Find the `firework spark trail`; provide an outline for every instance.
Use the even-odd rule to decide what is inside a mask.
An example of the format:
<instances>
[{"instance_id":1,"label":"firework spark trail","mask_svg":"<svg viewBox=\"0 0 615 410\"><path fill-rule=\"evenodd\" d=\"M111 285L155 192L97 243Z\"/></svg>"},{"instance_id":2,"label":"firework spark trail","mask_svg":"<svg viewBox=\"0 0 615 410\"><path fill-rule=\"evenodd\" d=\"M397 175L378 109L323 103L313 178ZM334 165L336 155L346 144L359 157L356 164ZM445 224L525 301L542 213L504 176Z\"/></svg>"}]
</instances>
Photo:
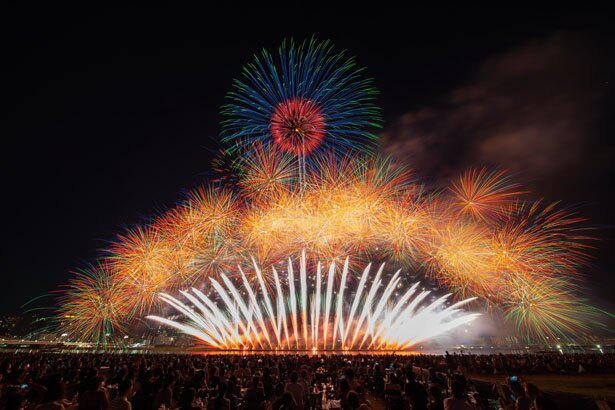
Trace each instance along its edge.
<instances>
[{"instance_id":1,"label":"firework spark trail","mask_svg":"<svg viewBox=\"0 0 615 410\"><path fill-rule=\"evenodd\" d=\"M247 299L243 298L237 288L224 276L226 290L213 279L223 308L218 307L216 299L205 295L197 289L192 289L193 295L186 291L181 292L194 308L167 294L160 294L161 299L189 320L187 324L151 314L146 318L177 329L196 338L213 347L223 349L285 350L290 346L304 350L400 350L445 333L459 326L472 322L480 314L463 312L460 307L474 299L466 299L446 308L444 304L450 295L442 296L426 306L418 307L431 292L423 291L409 303L418 286L417 282L398 299L391 297L400 280L399 271L390 279L374 307L374 301L379 292L384 264L380 268L368 290L367 282L371 268L371 263L364 269L351 302L347 305L344 296L349 263L345 261L335 300L332 296L335 262L330 263L324 310L325 315L321 322L321 310L322 292L320 276L323 272L319 263L316 269L317 283L309 300L307 296L307 259L304 251L300 257L299 272L300 290L298 302L294 284L293 264L290 258L288 264L288 301L286 301L279 276L274 272L277 295L278 312L273 312L273 305L263 281L260 287L262 299L259 303L258 293L244 277L244 290L248 295ZM333 336L329 338L328 328L331 324L329 315L335 302L335 313L333 319ZM287 302L290 306L291 321L287 319L284 306ZM262 273L255 263L256 275L262 278ZM270 338L270 332L275 334L276 340ZM353 328L352 338L348 338L349 332ZM262 316L262 307L268 317ZM293 329L288 329L289 321ZM319 331L322 323L323 333Z\"/></svg>"}]
</instances>

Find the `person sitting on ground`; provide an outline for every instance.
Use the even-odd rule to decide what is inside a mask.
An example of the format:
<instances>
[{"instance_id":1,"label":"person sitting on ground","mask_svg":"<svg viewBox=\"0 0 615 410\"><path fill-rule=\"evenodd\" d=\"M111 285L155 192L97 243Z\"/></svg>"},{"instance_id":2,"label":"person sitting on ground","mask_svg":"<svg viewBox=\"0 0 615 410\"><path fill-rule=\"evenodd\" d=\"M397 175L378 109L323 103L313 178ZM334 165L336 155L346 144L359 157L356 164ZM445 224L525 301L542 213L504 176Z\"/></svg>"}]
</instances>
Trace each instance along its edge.
<instances>
[{"instance_id":1,"label":"person sitting on ground","mask_svg":"<svg viewBox=\"0 0 615 410\"><path fill-rule=\"evenodd\" d=\"M368 400L364 385L359 385L356 391L359 397L360 407L362 409L370 409L373 407L372 406L369 400Z\"/></svg>"},{"instance_id":2,"label":"person sitting on ground","mask_svg":"<svg viewBox=\"0 0 615 410\"><path fill-rule=\"evenodd\" d=\"M275 386L272 392L270 403L268 407L268 410L275 408L276 404L276 402L279 407L281 405L281 401L283 396L285 392L284 389L284 385L282 382L278 382Z\"/></svg>"},{"instance_id":3,"label":"person sitting on ground","mask_svg":"<svg viewBox=\"0 0 615 410\"><path fill-rule=\"evenodd\" d=\"M465 395L465 387L460 381L454 380L451 386L452 395L444 400L444 410L471 410L471 406L467 402Z\"/></svg>"},{"instance_id":4,"label":"person sitting on ground","mask_svg":"<svg viewBox=\"0 0 615 410\"><path fill-rule=\"evenodd\" d=\"M231 410L236 410L238 406L240 391L240 386L239 388L237 377L233 375L228 379L227 384L227 388L225 396L229 401Z\"/></svg>"},{"instance_id":5,"label":"person sitting on ground","mask_svg":"<svg viewBox=\"0 0 615 410\"><path fill-rule=\"evenodd\" d=\"M443 410L444 406L442 388L437 384L432 384L429 389L429 399L428 410Z\"/></svg>"},{"instance_id":6,"label":"person sitting on ground","mask_svg":"<svg viewBox=\"0 0 615 410\"><path fill-rule=\"evenodd\" d=\"M119 382L118 389L118 396L111 401L109 406L109 410L132 410L132 405L130 401L129 401L131 397L133 392L134 382L130 379L127 378Z\"/></svg>"},{"instance_id":7,"label":"person sitting on ground","mask_svg":"<svg viewBox=\"0 0 615 410\"><path fill-rule=\"evenodd\" d=\"M385 383L384 388L385 395L396 395L397 393L401 393L401 386L399 380L399 379L396 373L391 373L388 378L387 382Z\"/></svg>"},{"instance_id":8,"label":"person sitting on ground","mask_svg":"<svg viewBox=\"0 0 615 410\"><path fill-rule=\"evenodd\" d=\"M298 383L298 376L297 372L292 372L290 375L290 382L286 385L285 390L292 395L293 399L296 404L297 408L302 409L304 408L304 402L305 404L304 398L306 394L302 385Z\"/></svg>"},{"instance_id":9,"label":"person sitting on ground","mask_svg":"<svg viewBox=\"0 0 615 410\"><path fill-rule=\"evenodd\" d=\"M82 394L80 394L78 402L78 409L82 410L107 409L109 404L109 398L108 393L103 386L104 378L97 376L92 376L85 382L85 389Z\"/></svg>"},{"instance_id":10,"label":"person sitting on ground","mask_svg":"<svg viewBox=\"0 0 615 410\"><path fill-rule=\"evenodd\" d=\"M251 409L256 409L256 410L264 408L264 394L263 387L260 386L260 380L258 376L253 376L251 384L248 388L244 396L244 403L246 408Z\"/></svg>"},{"instance_id":11,"label":"person sitting on ground","mask_svg":"<svg viewBox=\"0 0 615 410\"><path fill-rule=\"evenodd\" d=\"M521 383L518 380L514 382L509 381L509 386L512 392L514 399L514 406L515 410L529 410L531 404Z\"/></svg>"},{"instance_id":12,"label":"person sitting on ground","mask_svg":"<svg viewBox=\"0 0 615 410\"><path fill-rule=\"evenodd\" d=\"M45 395L42 403L35 407L38 410L62 410L70 403L65 400L65 387L64 383L59 376L55 376L50 378L46 385Z\"/></svg>"},{"instance_id":13,"label":"person sitting on ground","mask_svg":"<svg viewBox=\"0 0 615 410\"><path fill-rule=\"evenodd\" d=\"M230 410L230 400L225 397L227 390L227 385L222 382L218 384L217 395L213 398L208 401L207 406L207 410ZM191 399L194 400L194 397Z\"/></svg>"},{"instance_id":14,"label":"person sitting on ground","mask_svg":"<svg viewBox=\"0 0 615 410\"><path fill-rule=\"evenodd\" d=\"M192 387L183 389L179 398L178 404L179 404L178 410L199 410L203 408L201 407L195 406L194 402L196 395L196 390Z\"/></svg>"},{"instance_id":15,"label":"person sitting on ground","mask_svg":"<svg viewBox=\"0 0 615 410\"><path fill-rule=\"evenodd\" d=\"M167 408L172 408L173 400L173 387L175 380L170 376L166 376L163 380L162 386L156 394L154 401L154 408L157 409L164 405Z\"/></svg>"},{"instance_id":16,"label":"person sitting on ground","mask_svg":"<svg viewBox=\"0 0 615 410\"><path fill-rule=\"evenodd\" d=\"M300 408L295 401L292 394L289 392L284 392L281 397L274 401L271 406L271 410L295 410L299 409L303 410L303 408Z\"/></svg>"},{"instance_id":17,"label":"person sitting on ground","mask_svg":"<svg viewBox=\"0 0 615 410\"><path fill-rule=\"evenodd\" d=\"M428 395L426 390L424 386L420 383L416 381L415 374L410 367L410 369L406 371L406 377L407 381L404 387L404 393L407 399L411 405L413 410L426 410L428 403Z\"/></svg>"},{"instance_id":18,"label":"person sitting on ground","mask_svg":"<svg viewBox=\"0 0 615 410\"><path fill-rule=\"evenodd\" d=\"M361 403L360 396L356 391L352 390L348 392L346 399L346 404L348 409L353 410L368 410L372 408L366 403Z\"/></svg>"}]
</instances>

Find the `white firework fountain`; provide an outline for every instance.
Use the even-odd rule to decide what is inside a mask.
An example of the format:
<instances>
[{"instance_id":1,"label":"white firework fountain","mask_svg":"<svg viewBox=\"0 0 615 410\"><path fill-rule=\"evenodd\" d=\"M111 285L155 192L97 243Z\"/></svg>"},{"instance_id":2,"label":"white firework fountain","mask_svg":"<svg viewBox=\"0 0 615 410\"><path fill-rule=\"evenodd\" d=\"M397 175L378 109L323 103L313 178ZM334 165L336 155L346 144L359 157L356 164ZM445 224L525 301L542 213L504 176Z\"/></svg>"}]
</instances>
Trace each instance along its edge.
<instances>
[{"instance_id":1,"label":"white firework fountain","mask_svg":"<svg viewBox=\"0 0 615 410\"><path fill-rule=\"evenodd\" d=\"M148 319L170 326L195 337L211 347L224 350L341 350L348 351L405 350L416 344L433 338L474 320L480 314L464 312L460 307L476 298L470 298L445 307L450 294L445 295L430 303L424 303L430 291L418 290L418 281L401 295L396 291L401 282L399 270L384 285L382 264L368 286L371 263L365 267L353 296L347 286L349 259L345 259L340 278L336 280L336 264L332 262L325 277L321 264L317 263L313 288L308 298L308 276L305 250L300 259L298 292L292 260L288 259L287 276L285 290L276 269L272 268L275 293L271 295L260 269L253 259L254 269L259 289L254 289L242 269L238 267L243 283L243 292L224 274L220 275L224 286L214 278L210 279L217 298L207 296L197 288L181 292L189 305L168 294L161 294L160 298L186 318L181 322L158 316L150 315Z\"/></svg>"}]
</instances>

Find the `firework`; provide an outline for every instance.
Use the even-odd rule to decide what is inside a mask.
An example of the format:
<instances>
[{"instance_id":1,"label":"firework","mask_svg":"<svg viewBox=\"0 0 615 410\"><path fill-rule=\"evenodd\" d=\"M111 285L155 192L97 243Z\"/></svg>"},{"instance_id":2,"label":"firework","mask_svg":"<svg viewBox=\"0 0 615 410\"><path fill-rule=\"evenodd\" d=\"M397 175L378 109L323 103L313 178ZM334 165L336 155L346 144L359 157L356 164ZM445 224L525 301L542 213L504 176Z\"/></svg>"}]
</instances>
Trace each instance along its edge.
<instances>
[{"instance_id":1,"label":"firework","mask_svg":"<svg viewBox=\"0 0 615 410\"><path fill-rule=\"evenodd\" d=\"M313 38L298 44L291 40L283 42L277 52L272 54L265 50L254 56L253 60L244 68L242 79L235 80L232 91L228 95L228 103L221 109L224 116L222 140L230 151L241 156L250 156L255 142L261 142L263 146L296 156L299 163L300 179L305 173L305 158L319 152L334 151L343 156L350 150L369 150L375 137L366 128L380 126L380 114L374 103L376 92L371 86L371 80L362 77L362 70L356 66L354 59L341 52L336 51L329 41L320 42Z\"/></svg>"},{"instance_id":2,"label":"firework","mask_svg":"<svg viewBox=\"0 0 615 410\"><path fill-rule=\"evenodd\" d=\"M163 216L156 224L162 236L174 238L179 242L199 242L202 238L212 235L219 237L227 236L233 229L238 213L236 198L232 191L223 187L209 186L202 186L190 192L186 201L179 207Z\"/></svg>"},{"instance_id":3,"label":"firework","mask_svg":"<svg viewBox=\"0 0 615 410\"><path fill-rule=\"evenodd\" d=\"M485 220L494 219L503 217L506 210L510 205L516 202L518 198L523 192L519 191L520 185L512 181L511 177L502 171L494 171L490 172L485 167L479 170L475 169L471 169L463 173L450 189L454 196L454 205L458 208L460 213Z\"/></svg>"},{"instance_id":4,"label":"firework","mask_svg":"<svg viewBox=\"0 0 615 410\"><path fill-rule=\"evenodd\" d=\"M368 286L371 263L364 270L355 289L348 287L349 263L347 258L343 265L340 279L335 280L336 264L332 262L325 273L319 263L310 277L316 281L312 289L308 289L307 261L304 251L300 260L297 282L293 262L289 259L285 278L281 279L274 267L275 293L270 293L263 280L263 274L255 262L254 271L260 286L252 287L242 270L243 291L223 274L221 283L211 278L217 297L209 297L197 289L180 292L194 306L192 307L167 294L160 295L164 301L187 318L189 322L179 322L158 316L147 316L152 320L173 327L197 338L210 346L221 349L249 349L272 350L296 349L311 350L402 350L435 337L474 320L479 315L464 312L459 308L470 299L444 307L448 295L436 299L430 303L425 303L430 291L418 291L418 282L405 291L400 297L393 296L401 280L399 271L387 280L383 278L384 263L380 267ZM355 295L346 300L345 293Z\"/></svg>"},{"instance_id":5,"label":"firework","mask_svg":"<svg viewBox=\"0 0 615 410\"><path fill-rule=\"evenodd\" d=\"M316 102L301 97L299 98L292 98L281 102L276 105L270 120L270 132L273 144L282 151L299 156L305 156L317 149L322 143L325 136L325 132L326 126L323 112Z\"/></svg>"},{"instance_id":6,"label":"firework","mask_svg":"<svg viewBox=\"0 0 615 410\"><path fill-rule=\"evenodd\" d=\"M242 244L251 248L260 257L276 251L278 259L298 248L308 248L311 254L326 259L335 259L350 254L358 255L371 248L385 245L394 240L395 253L401 256L403 252L412 253L414 243L420 235L422 219L418 202L413 202L408 192L414 192L409 172L401 168L395 168L387 161L371 160L366 162L355 158L344 158L340 161L330 156L330 161L318 161L310 171L304 190L288 189L280 190L276 196L269 196L246 208L245 217L239 225Z\"/></svg>"},{"instance_id":7,"label":"firework","mask_svg":"<svg viewBox=\"0 0 615 410\"><path fill-rule=\"evenodd\" d=\"M199 243L198 248L192 250L188 269L186 269L189 273L185 279L181 281L181 286L206 286L209 282L203 278L218 278L221 273L227 272L232 272L238 261L241 255L236 254L238 248L231 240L218 240L211 235L206 241Z\"/></svg>"},{"instance_id":8,"label":"firework","mask_svg":"<svg viewBox=\"0 0 615 410\"><path fill-rule=\"evenodd\" d=\"M75 277L67 284L61 297L58 319L61 328L69 337L77 340L104 344L113 342L115 337L124 331L124 323L130 312L129 295L120 282L112 280L109 274L109 267L103 263L98 263L75 273Z\"/></svg>"},{"instance_id":9,"label":"firework","mask_svg":"<svg viewBox=\"0 0 615 410\"><path fill-rule=\"evenodd\" d=\"M130 291L134 311L141 314L150 311L157 301L157 293L167 288L172 287L175 257L174 249L164 242L156 230L149 228L138 228L127 231L125 235L120 235L117 241L112 246L110 259L112 280Z\"/></svg>"},{"instance_id":10,"label":"firework","mask_svg":"<svg viewBox=\"0 0 615 410\"><path fill-rule=\"evenodd\" d=\"M438 229L434 234L430 262L436 278L457 293L463 296L468 295L479 295L483 298L491 299L497 288L501 283L498 276L499 272L492 270L493 253L490 244L489 232L483 225L453 221Z\"/></svg>"},{"instance_id":11,"label":"firework","mask_svg":"<svg viewBox=\"0 0 615 410\"><path fill-rule=\"evenodd\" d=\"M241 158L237 161L237 165L241 171L240 178L238 184L241 189L243 194L254 200L264 202L270 201L288 192L292 187L292 183L297 173L296 168L297 165L293 158L278 151L265 148L260 144L255 144L252 154L246 158Z\"/></svg>"},{"instance_id":12,"label":"firework","mask_svg":"<svg viewBox=\"0 0 615 410\"><path fill-rule=\"evenodd\" d=\"M591 239L587 228L582 225L584 220L565 210L557 208L557 204L543 205L541 201L530 203L516 204L504 222L499 226L494 235L494 249L496 258L495 263L498 270L525 272L539 277L568 276L574 276L578 272L578 268L586 263L589 257L587 253Z\"/></svg>"},{"instance_id":13,"label":"firework","mask_svg":"<svg viewBox=\"0 0 615 410\"><path fill-rule=\"evenodd\" d=\"M588 305L576 295L574 287L570 283L560 279L533 280L526 278L518 278L510 288L510 292L505 299L503 303L506 318L515 323L521 334L527 335L528 339L540 339L545 340L551 338L562 337L566 338L572 335L580 335L584 334L597 324L598 310Z\"/></svg>"}]
</instances>

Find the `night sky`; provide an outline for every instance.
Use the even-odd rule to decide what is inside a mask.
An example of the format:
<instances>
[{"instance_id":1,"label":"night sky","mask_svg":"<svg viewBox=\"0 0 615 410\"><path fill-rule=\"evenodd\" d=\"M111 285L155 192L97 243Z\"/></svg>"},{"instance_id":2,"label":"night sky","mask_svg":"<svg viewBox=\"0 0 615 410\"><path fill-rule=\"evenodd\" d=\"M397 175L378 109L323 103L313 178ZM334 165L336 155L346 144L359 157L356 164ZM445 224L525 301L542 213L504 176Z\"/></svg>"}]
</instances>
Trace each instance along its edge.
<instances>
[{"instance_id":1,"label":"night sky","mask_svg":"<svg viewBox=\"0 0 615 410\"><path fill-rule=\"evenodd\" d=\"M428 181L446 179L468 165L488 165L510 169L535 195L573 207L589 219L601 240L596 245L594 263L586 270L589 297L602 307L612 311L613 270L615 263L613 195L613 172L615 120L614 67L615 34L611 26L615 16L604 10L548 10L423 9L367 8L242 9L238 3L233 10L103 9L99 10L44 8L29 6L3 11L2 94L5 108L2 123L3 210L0 312L16 312L30 299L53 291L70 277L70 271L93 261L115 234L178 202L185 191L208 179L212 154L218 148L219 108L229 87L251 55L262 47L273 48L286 36L301 39L315 34L356 55L381 92L379 102L385 117L381 151L403 159Z\"/></svg>"}]
</instances>

